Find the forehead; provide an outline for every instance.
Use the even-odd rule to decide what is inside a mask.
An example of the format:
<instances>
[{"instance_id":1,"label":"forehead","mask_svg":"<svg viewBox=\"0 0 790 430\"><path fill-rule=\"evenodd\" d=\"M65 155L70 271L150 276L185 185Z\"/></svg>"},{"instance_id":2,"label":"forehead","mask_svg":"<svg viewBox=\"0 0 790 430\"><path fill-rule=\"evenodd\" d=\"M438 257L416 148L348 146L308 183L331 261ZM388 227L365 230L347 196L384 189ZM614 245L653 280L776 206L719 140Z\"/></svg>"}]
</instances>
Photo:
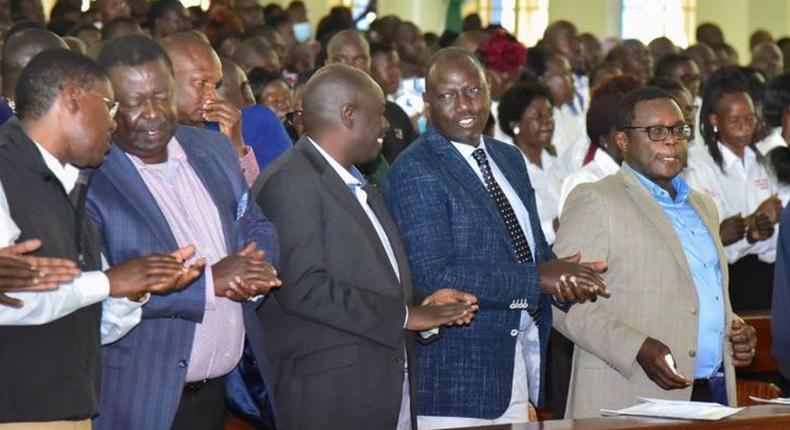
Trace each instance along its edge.
<instances>
[{"instance_id":1,"label":"forehead","mask_svg":"<svg viewBox=\"0 0 790 430\"><path fill-rule=\"evenodd\" d=\"M360 40L356 38L346 38L341 40L337 47L332 55L337 55L341 54L346 55L368 55L362 44Z\"/></svg>"},{"instance_id":2,"label":"forehead","mask_svg":"<svg viewBox=\"0 0 790 430\"><path fill-rule=\"evenodd\" d=\"M134 66L119 66L113 67L110 71L110 76L117 93L119 99L123 99L137 93L141 93L163 91L168 91L172 86L172 77L168 68L162 60Z\"/></svg>"},{"instance_id":3,"label":"forehead","mask_svg":"<svg viewBox=\"0 0 790 430\"><path fill-rule=\"evenodd\" d=\"M431 86L441 87L448 86L458 86L462 87L477 86L485 83L483 76L483 72L469 59L463 58L447 60L433 66L430 71L428 78Z\"/></svg>"},{"instance_id":4,"label":"forehead","mask_svg":"<svg viewBox=\"0 0 790 430\"><path fill-rule=\"evenodd\" d=\"M189 48L185 54L177 57L176 63L193 69L193 71L198 72L217 74L221 76L222 70L219 58L210 47L194 46Z\"/></svg>"},{"instance_id":5,"label":"forehead","mask_svg":"<svg viewBox=\"0 0 790 430\"><path fill-rule=\"evenodd\" d=\"M642 101L636 104L634 110L634 123L639 126L662 125L673 125L683 121L684 117L680 108L675 100L668 98L657 99Z\"/></svg>"},{"instance_id":6,"label":"forehead","mask_svg":"<svg viewBox=\"0 0 790 430\"><path fill-rule=\"evenodd\" d=\"M725 94L720 100L716 107L718 110L726 112L746 106L749 108L753 109L753 104L751 99L747 93L741 92L735 92L733 93Z\"/></svg>"}]
</instances>

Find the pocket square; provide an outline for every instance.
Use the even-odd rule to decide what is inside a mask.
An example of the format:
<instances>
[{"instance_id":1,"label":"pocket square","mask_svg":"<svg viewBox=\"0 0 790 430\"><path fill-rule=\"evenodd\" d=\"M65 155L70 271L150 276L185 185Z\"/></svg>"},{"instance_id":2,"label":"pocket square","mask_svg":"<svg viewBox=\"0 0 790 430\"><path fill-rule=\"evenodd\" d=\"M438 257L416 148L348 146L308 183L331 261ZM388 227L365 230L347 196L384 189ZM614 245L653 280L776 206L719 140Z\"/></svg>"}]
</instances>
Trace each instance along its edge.
<instances>
[{"instance_id":1,"label":"pocket square","mask_svg":"<svg viewBox=\"0 0 790 430\"><path fill-rule=\"evenodd\" d=\"M249 197L249 192L245 191L238 200L238 204L236 210L236 221L240 220L246 213L248 205Z\"/></svg>"}]
</instances>

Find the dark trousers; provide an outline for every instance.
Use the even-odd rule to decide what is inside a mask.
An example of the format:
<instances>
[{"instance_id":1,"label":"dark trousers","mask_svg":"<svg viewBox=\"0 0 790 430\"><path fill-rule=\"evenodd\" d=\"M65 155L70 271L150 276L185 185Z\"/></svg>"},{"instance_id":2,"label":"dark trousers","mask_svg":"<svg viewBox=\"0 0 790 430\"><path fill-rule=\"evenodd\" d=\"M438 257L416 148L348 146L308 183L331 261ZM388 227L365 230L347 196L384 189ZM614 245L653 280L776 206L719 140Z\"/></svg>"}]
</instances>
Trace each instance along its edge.
<instances>
[{"instance_id":1,"label":"dark trousers","mask_svg":"<svg viewBox=\"0 0 790 430\"><path fill-rule=\"evenodd\" d=\"M224 376L202 382L189 383L185 385L171 430L220 430L224 429L225 411Z\"/></svg>"},{"instance_id":2,"label":"dark trousers","mask_svg":"<svg viewBox=\"0 0 790 430\"><path fill-rule=\"evenodd\" d=\"M709 379L694 379L691 400L701 402L712 402L721 404L727 406L728 402L726 390L726 384L724 375L722 374Z\"/></svg>"},{"instance_id":3,"label":"dark trousers","mask_svg":"<svg viewBox=\"0 0 790 430\"><path fill-rule=\"evenodd\" d=\"M729 290L731 304L734 312L750 310L765 310L771 308L771 304L773 287L774 265L760 261L756 255L747 255L729 266L730 281Z\"/></svg>"},{"instance_id":4,"label":"dark trousers","mask_svg":"<svg viewBox=\"0 0 790 430\"><path fill-rule=\"evenodd\" d=\"M568 394L574 348L574 344L557 330L552 328L550 332L549 342L549 346L546 365L548 378L547 391L547 401L551 408L552 416L553 419L562 419L565 412Z\"/></svg>"}]
</instances>

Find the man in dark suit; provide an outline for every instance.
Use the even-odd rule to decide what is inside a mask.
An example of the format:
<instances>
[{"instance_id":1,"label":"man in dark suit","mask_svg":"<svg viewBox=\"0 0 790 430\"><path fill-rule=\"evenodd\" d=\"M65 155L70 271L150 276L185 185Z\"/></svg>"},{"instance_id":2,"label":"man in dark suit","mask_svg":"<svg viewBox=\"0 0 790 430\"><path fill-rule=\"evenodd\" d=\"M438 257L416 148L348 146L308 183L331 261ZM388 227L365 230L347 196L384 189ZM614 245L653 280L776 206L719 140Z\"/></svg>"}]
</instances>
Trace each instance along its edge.
<instances>
[{"instance_id":1,"label":"man in dark suit","mask_svg":"<svg viewBox=\"0 0 790 430\"><path fill-rule=\"evenodd\" d=\"M261 344L262 332L253 315L260 302L252 299L281 284L256 244L276 262L277 246L273 226L265 220L249 194L231 143L219 133L177 125L172 64L162 47L146 36L122 36L107 43L97 59L106 68L120 104L113 146L90 184L86 209L101 233L103 249L111 264L159 249L170 249L186 241L196 246L196 254L207 262L205 273L182 291L152 297L142 310L142 322L125 337L103 349L102 405L94 426L109 429L221 429L224 422L224 376L239 363L245 332L254 350Z\"/></svg>"},{"instance_id":2,"label":"man in dark suit","mask_svg":"<svg viewBox=\"0 0 790 430\"><path fill-rule=\"evenodd\" d=\"M528 421L531 404L540 402L546 343L551 322L552 293L561 302L584 300L607 291L595 269L602 270L603 264L578 265L580 255L557 260L541 234L534 194L523 159L516 147L481 136L489 114L490 96L482 67L474 57L459 48L448 48L437 53L429 70L424 98L434 125L399 155L391 172L387 203L403 235L417 288L430 292L449 285L479 297L481 312L469 327L446 329L441 340L420 348L418 358L418 392L420 428L441 428Z\"/></svg>"},{"instance_id":3,"label":"man in dark suit","mask_svg":"<svg viewBox=\"0 0 790 430\"><path fill-rule=\"evenodd\" d=\"M304 119L307 133L257 179L253 192L266 215L278 225L282 262L281 277L288 287L274 292L258 314L266 331L266 345L274 376L273 385L279 425L285 430L328 429L412 429L411 393L415 383L412 356L413 331L424 330L448 323L466 323L471 319L475 297L446 288L421 302L439 306L415 306L408 261L399 234L377 191L368 184L355 166L377 157L388 124L384 118L384 95L376 83L363 72L338 64L324 67L313 76L304 89Z\"/></svg>"}]
</instances>

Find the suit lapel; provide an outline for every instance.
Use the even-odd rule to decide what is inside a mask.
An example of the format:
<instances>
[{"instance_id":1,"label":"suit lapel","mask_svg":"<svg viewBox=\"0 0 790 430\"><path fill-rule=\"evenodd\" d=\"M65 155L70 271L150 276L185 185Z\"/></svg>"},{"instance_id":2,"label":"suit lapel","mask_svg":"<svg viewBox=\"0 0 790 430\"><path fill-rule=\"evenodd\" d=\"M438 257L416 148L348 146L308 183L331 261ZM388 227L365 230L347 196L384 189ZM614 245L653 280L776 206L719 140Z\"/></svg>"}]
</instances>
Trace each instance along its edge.
<instances>
[{"instance_id":1,"label":"suit lapel","mask_svg":"<svg viewBox=\"0 0 790 430\"><path fill-rule=\"evenodd\" d=\"M685 253L678 239L677 234L659 205L644 186L636 177L621 168L617 174L622 180L628 194L635 202L635 206L650 220L650 224L656 228L669 246L674 257L692 286L694 283Z\"/></svg>"},{"instance_id":2,"label":"suit lapel","mask_svg":"<svg viewBox=\"0 0 790 430\"><path fill-rule=\"evenodd\" d=\"M466 194L477 200L489 213L490 219L500 221L504 229L504 222L501 215L490 194L480 179L467 162L449 140L440 135L435 129L431 129L427 138L429 146L433 153L440 158L439 163L440 167L447 170L459 183L461 189L466 190ZM505 235L503 237L509 247L512 247L509 236Z\"/></svg>"},{"instance_id":3,"label":"suit lapel","mask_svg":"<svg viewBox=\"0 0 790 430\"><path fill-rule=\"evenodd\" d=\"M237 198L227 191L233 189L228 177L217 162L197 143L187 135L183 128L179 127L176 137L185 153L190 164L211 197L218 211L222 226L228 254L235 252L236 235L235 222L236 209L235 204Z\"/></svg>"},{"instance_id":4,"label":"suit lapel","mask_svg":"<svg viewBox=\"0 0 790 430\"><path fill-rule=\"evenodd\" d=\"M303 136L295 145L295 149L305 156L317 171L320 176L324 186L348 213L353 221L365 231L366 235L372 244L381 262L385 264L387 268L391 267L389 259L376 231L367 215L362 208L360 203L346 184L307 138ZM388 270L396 284L398 281L395 274L391 269ZM367 193L369 200L371 193ZM399 258L398 265L402 264ZM388 233L388 238L392 237Z\"/></svg>"},{"instance_id":5,"label":"suit lapel","mask_svg":"<svg viewBox=\"0 0 790 430\"><path fill-rule=\"evenodd\" d=\"M381 224L388 238L396 260L399 272L399 277L403 290L406 303L412 303L412 291L410 287L410 273L406 251L401 239L395 223L391 217L378 191L373 187L369 187L368 196L368 201L371 208Z\"/></svg>"},{"instance_id":6,"label":"suit lapel","mask_svg":"<svg viewBox=\"0 0 790 430\"><path fill-rule=\"evenodd\" d=\"M108 179L119 191L119 198L125 198L139 214L141 218L148 225L158 238L164 241L164 249L177 249L177 243L162 212L139 174L132 163L116 145L112 145L100 169Z\"/></svg>"},{"instance_id":7,"label":"suit lapel","mask_svg":"<svg viewBox=\"0 0 790 430\"><path fill-rule=\"evenodd\" d=\"M486 144L488 151L494 161L515 191L517 195L528 212L530 227L532 231L533 239L536 249L532 249L534 262L538 262L542 261L541 248L539 244L542 236L541 223L539 218L533 188L525 181L528 177L527 169L524 159L521 155L514 161L520 164L515 164L501 152L499 146Z\"/></svg>"}]
</instances>

